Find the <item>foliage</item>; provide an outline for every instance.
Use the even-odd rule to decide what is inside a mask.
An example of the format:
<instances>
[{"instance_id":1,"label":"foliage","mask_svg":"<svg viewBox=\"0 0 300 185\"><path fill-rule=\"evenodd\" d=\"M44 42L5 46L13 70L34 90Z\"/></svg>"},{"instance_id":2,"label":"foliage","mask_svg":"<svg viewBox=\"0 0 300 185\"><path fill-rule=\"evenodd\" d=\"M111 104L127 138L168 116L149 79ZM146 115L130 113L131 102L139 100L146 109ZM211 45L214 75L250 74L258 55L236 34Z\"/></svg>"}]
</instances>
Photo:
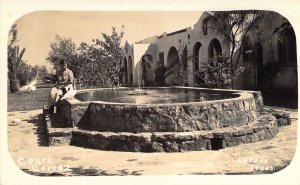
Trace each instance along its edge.
<instances>
[{"instance_id":1,"label":"foliage","mask_svg":"<svg viewBox=\"0 0 300 185\"><path fill-rule=\"evenodd\" d=\"M233 74L239 67L240 57L244 50L254 48L259 44L274 45L279 41L284 42L285 38L284 39L285 35L280 33L287 28L292 30L292 27L288 20L284 18L282 24L278 26L274 29L268 29L268 26L273 27L272 23L274 19L280 15L274 12L268 11L248 10L246 11L237 11L215 12L210 12L211 16L207 18L211 28L218 33L222 35L226 42L228 42L230 46L230 51L229 55L231 66L231 73ZM284 67L275 67L273 63L272 65L270 65L271 71L283 72L285 71ZM274 78L277 76L272 74L265 78L273 77ZM234 88L234 79L232 82L232 88ZM263 70L268 70L266 65ZM235 62L233 56L236 55ZM266 80L270 81L271 79Z\"/></svg>"},{"instance_id":2,"label":"foliage","mask_svg":"<svg viewBox=\"0 0 300 185\"><path fill-rule=\"evenodd\" d=\"M20 65L19 69L17 73L17 77L19 80L20 86L24 86L25 85L30 81L32 80L31 78L32 72L31 74L32 67L25 62L22 61L20 64Z\"/></svg>"},{"instance_id":3,"label":"foliage","mask_svg":"<svg viewBox=\"0 0 300 185\"><path fill-rule=\"evenodd\" d=\"M48 61L54 66L57 66L59 63L59 59L63 58L64 59L68 62L68 68L73 71L75 77L77 77L80 71L80 62L81 62L78 58L77 53L77 49L75 44L72 40L71 38L67 38L57 35L56 34L55 39L51 44L50 42L50 50L46 59Z\"/></svg>"},{"instance_id":4,"label":"foliage","mask_svg":"<svg viewBox=\"0 0 300 185\"><path fill-rule=\"evenodd\" d=\"M31 81L37 78L39 74L43 74L48 73L46 67L44 66L41 67L37 66L32 67L32 66L27 63L27 61L22 60L22 58L25 52L25 48L21 49L21 52L18 44L17 35L17 26L15 23L14 26L13 24L9 33L8 52L8 84L10 92L14 93L19 91L20 86L23 86L27 84Z\"/></svg>"},{"instance_id":5,"label":"foliage","mask_svg":"<svg viewBox=\"0 0 300 185\"><path fill-rule=\"evenodd\" d=\"M230 88L232 84L245 70L245 68L240 66L235 68L232 72L232 67L228 57L224 57L216 56L217 57L207 59L200 64L200 70L193 73L200 78L208 87L217 88ZM186 86L188 85L188 75L192 73L188 68L189 64L194 66L194 62L199 62L194 59L193 55L188 52L186 46L183 50L181 46L178 52L179 60L173 60L169 67L164 74L164 79L170 75L174 75L173 80L173 85Z\"/></svg>"},{"instance_id":6,"label":"foliage","mask_svg":"<svg viewBox=\"0 0 300 185\"><path fill-rule=\"evenodd\" d=\"M214 57L216 58L212 58L208 59L202 63L201 64L200 66L201 70L194 73L202 79L208 87L215 88L230 88L234 80L235 80L244 72L245 68L243 67L239 67L234 70L232 74L231 69L231 65L228 61L228 57Z\"/></svg>"},{"instance_id":7,"label":"foliage","mask_svg":"<svg viewBox=\"0 0 300 185\"><path fill-rule=\"evenodd\" d=\"M155 76L155 82L156 86L162 87L160 86L165 86L165 76L167 69L161 61L158 61L157 63L158 65L156 69L154 70Z\"/></svg>"},{"instance_id":8,"label":"foliage","mask_svg":"<svg viewBox=\"0 0 300 185\"><path fill-rule=\"evenodd\" d=\"M38 72L37 71L38 75L38 79L42 79L44 77L49 75L49 74L48 70L46 66L34 66L36 67Z\"/></svg>"},{"instance_id":9,"label":"foliage","mask_svg":"<svg viewBox=\"0 0 300 185\"><path fill-rule=\"evenodd\" d=\"M112 31L111 35L106 34L102 33L103 40L97 39L93 39L93 44L81 43L79 48L79 52L78 57L81 62L81 67L80 80L85 86L104 87L111 87L118 86L120 82L119 74L123 71L121 68L123 55L122 52L121 43L124 33L123 31L117 32L115 27L112 27Z\"/></svg>"},{"instance_id":10,"label":"foliage","mask_svg":"<svg viewBox=\"0 0 300 185\"><path fill-rule=\"evenodd\" d=\"M37 66L32 67L31 65L27 64L27 61L22 61L20 64L20 65L19 69L17 73L17 77L19 80L20 86L23 86L27 84L33 80L43 79L41 78L48 75L48 73L47 68L44 66L40 66L42 67L35 65Z\"/></svg>"},{"instance_id":11,"label":"foliage","mask_svg":"<svg viewBox=\"0 0 300 185\"><path fill-rule=\"evenodd\" d=\"M98 86L103 88L106 81L107 76L102 75L103 71L103 65L102 67L101 63L103 60L101 52L94 44L89 45L85 43L81 43L80 47L79 48L79 52L78 56L82 62L82 66L81 71L79 77L81 83L85 86L92 87L96 87Z\"/></svg>"},{"instance_id":12,"label":"foliage","mask_svg":"<svg viewBox=\"0 0 300 185\"><path fill-rule=\"evenodd\" d=\"M212 16L208 17L209 27L216 32L220 34L224 38L225 42L229 43L230 47L230 51L228 56L230 64L230 71L231 75L230 76L234 77L236 72L239 68L239 61L242 51L244 42L247 39L253 42L251 43L256 43L264 37L266 37L265 33L262 33L259 29L258 22L264 18L265 14L261 11L251 10L246 11L234 11L214 12L210 12ZM234 88L235 77L231 81L231 87ZM237 57L234 62L234 55L238 49Z\"/></svg>"},{"instance_id":13,"label":"foliage","mask_svg":"<svg viewBox=\"0 0 300 185\"><path fill-rule=\"evenodd\" d=\"M188 53L187 47L180 46L178 52L178 60L172 60L166 71L164 74L164 79L165 79L169 76L173 75L172 84L172 85L183 86L187 86L188 84L188 74L190 73L188 68L188 64L193 60L193 56L192 55Z\"/></svg>"},{"instance_id":14,"label":"foliage","mask_svg":"<svg viewBox=\"0 0 300 185\"><path fill-rule=\"evenodd\" d=\"M20 67L21 61L22 63L22 58L25 52L25 48L22 48L20 51L19 45L17 45L18 40L17 39L17 28L16 30L17 25L15 23L11 28L9 32L9 40L10 38L8 45L8 72L9 84L10 92L13 93L18 92L20 87L19 80L17 77L18 72Z\"/></svg>"}]
</instances>

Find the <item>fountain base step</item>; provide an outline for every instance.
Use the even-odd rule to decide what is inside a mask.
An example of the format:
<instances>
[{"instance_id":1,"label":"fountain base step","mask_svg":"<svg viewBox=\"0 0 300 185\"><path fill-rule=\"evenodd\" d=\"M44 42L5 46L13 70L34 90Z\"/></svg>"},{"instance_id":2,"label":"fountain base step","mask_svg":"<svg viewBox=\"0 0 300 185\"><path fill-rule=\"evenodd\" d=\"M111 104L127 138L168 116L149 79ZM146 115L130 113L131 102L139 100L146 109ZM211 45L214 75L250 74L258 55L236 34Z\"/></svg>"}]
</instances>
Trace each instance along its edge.
<instances>
[{"instance_id":1,"label":"fountain base step","mask_svg":"<svg viewBox=\"0 0 300 185\"><path fill-rule=\"evenodd\" d=\"M192 151L217 150L246 143L252 143L273 138L278 132L276 118L271 115L265 115L261 116L252 124L239 127L230 127L206 131L180 132L143 132L139 133L123 132L103 132L86 130L75 128L55 128L51 127L51 122L49 118L49 115L45 114L45 118L47 127L49 146L66 145L70 145L103 150L138 152L181 152Z\"/></svg>"}]
</instances>

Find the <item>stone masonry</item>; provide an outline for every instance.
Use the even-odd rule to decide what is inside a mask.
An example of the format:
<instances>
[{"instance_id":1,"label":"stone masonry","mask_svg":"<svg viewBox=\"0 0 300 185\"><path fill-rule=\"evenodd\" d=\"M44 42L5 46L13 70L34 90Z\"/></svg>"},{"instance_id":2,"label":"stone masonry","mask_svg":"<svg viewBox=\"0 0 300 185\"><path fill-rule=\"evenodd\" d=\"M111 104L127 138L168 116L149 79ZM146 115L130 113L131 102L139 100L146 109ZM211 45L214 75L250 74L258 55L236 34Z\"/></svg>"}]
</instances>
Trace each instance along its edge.
<instances>
[{"instance_id":1,"label":"stone masonry","mask_svg":"<svg viewBox=\"0 0 300 185\"><path fill-rule=\"evenodd\" d=\"M145 133L117 132L104 132L84 130L76 128L51 128L51 124L49 119L46 114L47 131L49 142L49 146L67 145L71 145L104 150L126 151L135 152L181 152L192 151L215 150L238 145L245 143L250 143L268 139L270 139L276 135L278 131L277 123L275 117L271 115L264 115L252 124L239 127L233 126L234 127L222 128L213 130L205 131L177 132L149 132Z\"/></svg>"}]
</instances>

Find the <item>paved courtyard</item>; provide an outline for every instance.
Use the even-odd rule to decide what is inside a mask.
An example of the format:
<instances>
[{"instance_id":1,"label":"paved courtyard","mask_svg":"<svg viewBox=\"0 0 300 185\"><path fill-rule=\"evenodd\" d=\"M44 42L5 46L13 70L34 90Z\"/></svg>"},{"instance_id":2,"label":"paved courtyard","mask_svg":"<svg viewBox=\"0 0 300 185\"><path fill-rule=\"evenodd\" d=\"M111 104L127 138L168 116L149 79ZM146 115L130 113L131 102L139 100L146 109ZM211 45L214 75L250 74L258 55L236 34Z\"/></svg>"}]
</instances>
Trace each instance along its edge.
<instances>
[{"instance_id":1,"label":"paved courtyard","mask_svg":"<svg viewBox=\"0 0 300 185\"><path fill-rule=\"evenodd\" d=\"M279 132L273 139L249 144L245 144L216 151L197 151L181 153L145 153L123 152L103 151L70 146L46 147L42 110L25 111L15 112L8 112L8 142L9 152L19 168L29 173L37 175L65 175L67 176L88 175L179 175L216 174L253 174L270 173L280 170L289 164L293 158L296 149L297 131L297 110L289 110L285 109L289 112L292 119L292 126L279 127Z\"/></svg>"}]
</instances>

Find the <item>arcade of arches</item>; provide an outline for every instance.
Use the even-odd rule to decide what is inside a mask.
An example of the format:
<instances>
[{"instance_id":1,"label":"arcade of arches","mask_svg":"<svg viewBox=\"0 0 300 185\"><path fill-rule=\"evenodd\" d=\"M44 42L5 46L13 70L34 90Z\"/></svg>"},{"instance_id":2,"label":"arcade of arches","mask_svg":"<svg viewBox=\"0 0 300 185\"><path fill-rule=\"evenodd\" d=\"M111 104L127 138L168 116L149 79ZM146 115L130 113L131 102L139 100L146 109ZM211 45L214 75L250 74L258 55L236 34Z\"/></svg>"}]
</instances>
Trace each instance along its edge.
<instances>
[{"instance_id":1,"label":"arcade of arches","mask_svg":"<svg viewBox=\"0 0 300 185\"><path fill-rule=\"evenodd\" d=\"M179 67L182 67L184 72L188 73L187 67L188 69L187 61L180 66L180 58L188 57L188 53L187 46L183 49L183 56L179 57L179 52L173 45L168 51L166 67L168 68L164 76L166 85L174 85L174 79L176 71ZM148 86L154 83L155 77L154 70L155 72L153 58L150 54L146 54L141 57L141 79L142 81L140 85L143 86ZM192 51L194 64L192 66L192 70L194 74L194 85L204 83L199 76L195 75L195 72L201 71L200 62L200 58L207 58L204 56L200 57L201 53L202 44L199 42L195 42L194 46ZM123 61L124 67L124 76L123 81L125 86L133 86L133 62L131 56L129 56L127 61L126 56ZM222 55L222 48L220 43L218 39L214 38L210 42L207 49L208 57L211 58Z\"/></svg>"}]
</instances>

